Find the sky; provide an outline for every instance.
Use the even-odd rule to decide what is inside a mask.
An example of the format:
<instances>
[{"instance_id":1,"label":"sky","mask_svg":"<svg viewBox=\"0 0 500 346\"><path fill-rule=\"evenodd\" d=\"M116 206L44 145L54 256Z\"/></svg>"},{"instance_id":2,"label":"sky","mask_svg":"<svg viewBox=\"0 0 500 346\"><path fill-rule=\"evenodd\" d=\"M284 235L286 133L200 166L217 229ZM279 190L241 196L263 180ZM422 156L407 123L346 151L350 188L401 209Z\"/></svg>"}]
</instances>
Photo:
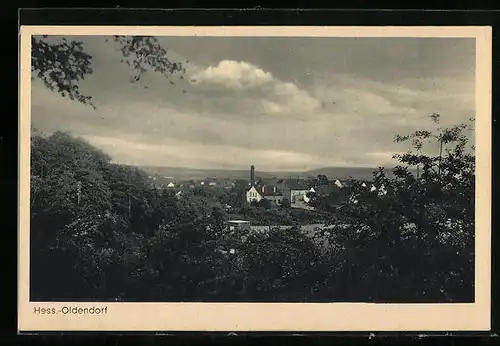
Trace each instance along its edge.
<instances>
[{"instance_id":1,"label":"sky","mask_svg":"<svg viewBox=\"0 0 500 346\"><path fill-rule=\"evenodd\" d=\"M435 127L428 118L431 113L440 112L443 126L456 124L475 116L475 40L467 38L319 38L307 37L161 37L160 42L172 59L183 63L187 70L182 81L177 74L171 77L173 85L161 74L148 73L141 85L129 82L134 71L120 61L122 57L117 45L106 41L104 36L72 36L67 38L82 41L84 50L92 56L93 73L81 83L82 93L93 97L96 109L65 98L45 88L42 82L36 79L32 80L32 127L47 132L62 130L83 138L110 155L114 162L136 165L221 169L247 169L251 164L261 171L297 170L302 171L324 167L371 167L395 165L392 154L406 151L408 146L393 142L395 134L407 134L419 129L431 129ZM438 150L431 145L426 148L431 152Z\"/></svg>"}]
</instances>

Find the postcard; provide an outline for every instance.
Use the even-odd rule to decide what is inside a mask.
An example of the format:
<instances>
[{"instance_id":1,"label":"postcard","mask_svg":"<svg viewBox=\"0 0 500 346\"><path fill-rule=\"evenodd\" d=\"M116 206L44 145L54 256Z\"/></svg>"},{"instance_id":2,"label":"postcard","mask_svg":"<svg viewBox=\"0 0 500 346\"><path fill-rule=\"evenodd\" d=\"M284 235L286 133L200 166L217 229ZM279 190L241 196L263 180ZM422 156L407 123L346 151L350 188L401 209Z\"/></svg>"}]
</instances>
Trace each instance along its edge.
<instances>
[{"instance_id":1,"label":"postcard","mask_svg":"<svg viewBox=\"0 0 500 346\"><path fill-rule=\"evenodd\" d=\"M212 331L237 332L259 331L306 332L345 331L485 331L490 330L491 238L491 99L492 38L491 27L338 27L38 26L20 26L20 56L19 175L19 331L153 331L157 332Z\"/></svg>"}]
</instances>

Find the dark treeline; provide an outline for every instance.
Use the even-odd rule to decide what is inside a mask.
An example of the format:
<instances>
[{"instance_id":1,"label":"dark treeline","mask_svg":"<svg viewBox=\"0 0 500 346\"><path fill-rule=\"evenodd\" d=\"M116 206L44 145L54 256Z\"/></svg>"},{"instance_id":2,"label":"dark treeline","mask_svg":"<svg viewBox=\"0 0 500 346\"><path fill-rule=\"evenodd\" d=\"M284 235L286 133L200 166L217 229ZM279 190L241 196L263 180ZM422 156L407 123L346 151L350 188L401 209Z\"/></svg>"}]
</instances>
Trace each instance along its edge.
<instances>
[{"instance_id":1,"label":"dark treeline","mask_svg":"<svg viewBox=\"0 0 500 346\"><path fill-rule=\"evenodd\" d=\"M407 137L397 137L396 141L411 141L415 151L398 157L401 164L389 178L382 169L374 173L375 185L384 187L384 193L370 190L353 180L352 199L339 211L324 210L333 228L323 230L311 238L302 233L298 226L288 230L271 230L265 233L248 233L230 232L224 227L227 216L219 199L202 191L187 193L178 198L171 191L153 188L145 174L140 170L113 164L109 157L83 140L58 132L46 137L35 132L32 136L31 199L31 300L178 301L367 301L404 302L473 301L474 271L474 155L467 151L466 127L461 125L448 129L439 129L435 134L420 130ZM435 157L420 154L423 144L432 139L438 141L442 149ZM418 176L409 172L406 166L419 166ZM328 200L315 200L316 206L328 206Z\"/></svg>"}]
</instances>

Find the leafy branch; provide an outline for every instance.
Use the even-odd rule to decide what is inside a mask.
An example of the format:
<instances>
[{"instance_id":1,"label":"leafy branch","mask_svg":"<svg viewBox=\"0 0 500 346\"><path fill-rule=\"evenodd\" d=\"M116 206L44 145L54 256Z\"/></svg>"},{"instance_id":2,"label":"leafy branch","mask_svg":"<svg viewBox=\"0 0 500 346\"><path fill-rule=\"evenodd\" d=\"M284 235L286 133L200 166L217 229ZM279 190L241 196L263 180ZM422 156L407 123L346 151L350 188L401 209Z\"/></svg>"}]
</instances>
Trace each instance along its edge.
<instances>
[{"instance_id":1,"label":"leafy branch","mask_svg":"<svg viewBox=\"0 0 500 346\"><path fill-rule=\"evenodd\" d=\"M63 36L60 43L52 43L47 41L48 35L37 36L32 36L31 57L31 63L32 78L36 77L42 80L44 84L49 90L57 92L64 97L68 96L72 100L91 106L95 109L92 96L81 94L80 84L87 76L93 74L92 64L92 56L84 51L82 41L69 40ZM182 64L169 58L166 49L161 46L156 37L150 36L120 36L116 35L111 39L119 44L121 53L123 57L120 61L131 67L134 73L129 80L133 83L139 82L142 76L149 71L160 74L168 78L175 73L185 74L186 70ZM109 38L105 38L105 42L109 42ZM185 78L181 74L180 79Z\"/></svg>"},{"instance_id":2,"label":"leafy branch","mask_svg":"<svg viewBox=\"0 0 500 346\"><path fill-rule=\"evenodd\" d=\"M92 97L83 95L80 91L79 82L85 79L86 76L92 74L91 62L92 56L83 51L82 42L76 41L69 41L65 38L62 38L61 43L53 44L46 42L46 35L40 38L32 37L31 64L31 71L37 77L43 81L45 86L50 90L58 92L64 97L68 96L71 100L75 100L82 103L90 105L94 108L96 107L92 102Z\"/></svg>"}]
</instances>

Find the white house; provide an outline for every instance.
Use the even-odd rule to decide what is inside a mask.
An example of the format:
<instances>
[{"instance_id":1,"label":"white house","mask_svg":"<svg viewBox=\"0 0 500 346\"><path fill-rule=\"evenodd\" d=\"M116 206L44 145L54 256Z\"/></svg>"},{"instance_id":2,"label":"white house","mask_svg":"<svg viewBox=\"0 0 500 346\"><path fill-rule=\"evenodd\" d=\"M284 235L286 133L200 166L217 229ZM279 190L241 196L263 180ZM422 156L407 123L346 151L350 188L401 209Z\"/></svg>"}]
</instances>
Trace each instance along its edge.
<instances>
[{"instance_id":1,"label":"white house","mask_svg":"<svg viewBox=\"0 0 500 346\"><path fill-rule=\"evenodd\" d=\"M254 185L247 191L246 195L248 203L254 202L258 202L264 199L268 200L274 203L275 205L280 206L283 201L283 193L279 192L276 186Z\"/></svg>"},{"instance_id":2,"label":"white house","mask_svg":"<svg viewBox=\"0 0 500 346\"><path fill-rule=\"evenodd\" d=\"M255 202L259 202L263 197L261 193L257 190L255 186L252 186L246 193L246 199L248 203Z\"/></svg>"},{"instance_id":3,"label":"white house","mask_svg":"<svg viewBox=\"0 0 500 346\"><path fill-rule=\"evenodd\" d=\"M305 200L306 196L309 191L310 190L291 190L290 193L290 201L292 205L301 203L306 201Z\"/></svg>"},{"instance_id":4,"label":"white house","mask_svg":"<svg viewBox=\"0 0 500 346\"><path fill-rule=\"evenodd\" d=\"M311 199L312 198L310 198L306 195L309 193L306 193L303 198L303 199L305 203L309 203ZM316 189L315 191L314 187L310 187L312 188L307 192L316 193Z\"/></svg>"},{"instance_id":5,"label":"white house","mask_svg":"<svg viewBox=\"0 0 500 346\"><path fill-rule=\"evenodd\" d=\"M176 186L175 185L173 182L170 182L167 186L168 188L172 188Z\"/></svg>"}]
</instances>

